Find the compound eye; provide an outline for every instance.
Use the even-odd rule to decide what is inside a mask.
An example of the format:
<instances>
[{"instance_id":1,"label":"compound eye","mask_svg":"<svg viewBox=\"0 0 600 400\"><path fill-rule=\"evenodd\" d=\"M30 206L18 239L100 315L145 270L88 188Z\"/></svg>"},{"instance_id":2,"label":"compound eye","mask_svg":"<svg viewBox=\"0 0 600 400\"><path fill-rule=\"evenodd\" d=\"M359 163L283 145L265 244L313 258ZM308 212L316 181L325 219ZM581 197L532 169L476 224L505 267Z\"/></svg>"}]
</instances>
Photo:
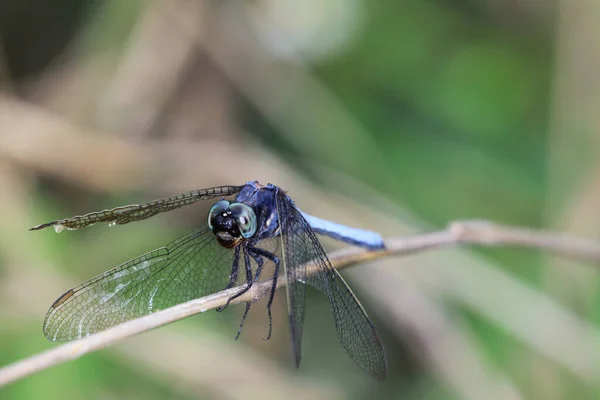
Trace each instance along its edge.
<instances>
[{"instance_id":1,"label":"compound eye","mask_svg":"<svg viewBox=\"0 0 600 400\"><path fill-rule=\"evenodd\" d=\"M210 210L208 218L208 222L209 228L213 229L213 225L212 222L216 216L225 211L230 207L230 202L226 200L220 200L212 206L211 210Z\"/></svg>"},{"instance_id":2,"label":"compound eye","mask_svg":"<svg viewBox=\"0 0 600 400\"><path fill-rule=\"evenodd\" d=\"M257 220L254 212L252 208L246 204L240 203L235 203L230 205L230 209L233 215L236 219L240 232L245 239L249 238L253 236L256 232L257 226Z\"/></svg>"}]
</instances>

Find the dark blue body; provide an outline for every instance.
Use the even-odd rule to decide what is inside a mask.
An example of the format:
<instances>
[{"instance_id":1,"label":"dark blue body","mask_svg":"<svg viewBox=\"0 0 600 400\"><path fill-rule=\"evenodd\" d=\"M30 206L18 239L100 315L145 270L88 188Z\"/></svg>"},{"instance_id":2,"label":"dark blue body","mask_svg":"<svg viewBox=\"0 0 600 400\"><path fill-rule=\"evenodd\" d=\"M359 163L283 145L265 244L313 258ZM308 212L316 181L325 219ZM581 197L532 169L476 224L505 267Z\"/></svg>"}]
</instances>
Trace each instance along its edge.
<instances>
[{"instance_id":1,"label":"dark blue body","mask_svg":"<svg viewBox=\"0 0 600 400\"><path fill-rule=\"evenodd\" d=\"M372 250L378 250L386 248L382 238L378 233L361 229L353 228L316 217L305 213L298 209L292 199L288 196L278 187L270 183L265 186L260 185L257 181L248 181L237 196L235 201L243 203L253 207L258 220L258 228L255 237L260 240L279 235L279 218L276 204L278 196L293 205L303 216L314 231L319 234L325 235L337 240Z\"/></svg>"},{"instance_id":2,"label":"dark blue body","mask_svg":"<svg viewBox=\"0 0 600 400\"><path fill-rule=\"evenodd\" d=\"M261 240L279 235L279 222L276 204L276 197L277 193L280 189L275 185L269 184L265 186L261 186L257 181L249 181L236 197L235 201L249 205L254 209L257 219L257 231L254 238Z\"/></svg>"}]
</instances>

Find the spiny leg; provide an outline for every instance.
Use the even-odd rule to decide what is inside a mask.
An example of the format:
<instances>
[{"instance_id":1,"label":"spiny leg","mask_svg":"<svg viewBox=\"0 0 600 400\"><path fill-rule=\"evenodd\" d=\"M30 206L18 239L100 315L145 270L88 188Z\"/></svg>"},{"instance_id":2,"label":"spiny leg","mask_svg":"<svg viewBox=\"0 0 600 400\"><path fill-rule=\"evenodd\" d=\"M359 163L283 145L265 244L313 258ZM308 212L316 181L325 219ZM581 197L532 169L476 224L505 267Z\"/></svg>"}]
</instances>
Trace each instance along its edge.
<instances>
[{"instance_id":1,"label":"spiny leg","mask_svg":"<svg viewBox=\"0 0 600 400\"><path fill-rule=\"evenodd\" d=\"M239 296L249 290L252 285L253 280L252 275L251 265L249 256L248 251L244 251L244 261L246 269L246 273L247 285L246 289L239 293L229 299L227 304L233 299ZM246 302L246 306L235 340L239 338L246 318L249 312L251 306L251 302ZM262 259L259 265L261 268Z\"/></svg>"},{"instance_id":2,"label":"spiny leg","mask_svg":"<svg viewBox=\"0 0 600 400\"><path fill-rule=\"evenodd\" d=\"M259 281L263 268L264 262L261 256L259 255L253 250L257 249L253 247L249 247L248 250L249 255L252 257L257 264L257 268L254 274L254 281L255 283Z\"/></svg>"},{"instance_id":3,"label":"spiny leg","mask_svg":"<svg viewBox=\"0 0 600 400\"><path fill-rule=\"evenodd\" d=\"M234 256L232 266L232 271L230 275L230 279L228 283L223 290L229 289L233 287L237 281L238 277L239 265L239 258L240 248L239 246L234 249ZM231 299L230 297L225 305L217 308L217 312L221 312L230 304Z\"/></svg>"},{"instance_id":4,"label":"spiny leg","mask_svg":"<svg viewBox=\"0 0 600 400\"><path fill-rule=\"evenodd\" d=\"M254 253L251 248L248 248L248 254L254 259L257 264L257 268L255 272L254 278L254 282L257 282L261 274L264 263L262 257ZM251 306L251 302L246 302L246 308L241 321L235 340L237 340L241 334L242 328L245 322L245 320L249 312Z\"/></svg>"},{"instance_id":5,"label":"spiny leg","mask_svg":"<svg viewBox=\"0 0 600 400\"><path fill-rule=\"evenodd\" d=\"M248 291L252 287L253 281L252 271L251 266L250 259L246 249L243 250L244 255L244 259L246 278L246 287L242 290L229 298L225 306L226 308L229 305L231 301L237 298Z\"/></svg>"},{"instance_id":6,"label":"spiny leg","mask_svg":"<svg viewBox=\"0 0 600 400\"><path fill-rule=\"evenodd\" d=\"M268 340L271 338L272 330L272 314L271 309L276 289L280 267L280 262L279 258L272 253L260 248L253 248L253 253L266 258L273 262L275 266L272 285L268 303L267 308L269 323L269 329L267 337L262 340Z\"/></svg>"},{"instance_id":7,"label":"spiny leg","mask_svg":"<svg viewBox=\"0 0 600 400\"><path fill-rule=\"evenodd\" d=\"M238 339L240 335L247 316L249 312L251 305L251 303L250 302L246 302L246 307L244 313L242 317L238 331L236 335L235 340L239 340Z\"/></svg>"}]
</instances>

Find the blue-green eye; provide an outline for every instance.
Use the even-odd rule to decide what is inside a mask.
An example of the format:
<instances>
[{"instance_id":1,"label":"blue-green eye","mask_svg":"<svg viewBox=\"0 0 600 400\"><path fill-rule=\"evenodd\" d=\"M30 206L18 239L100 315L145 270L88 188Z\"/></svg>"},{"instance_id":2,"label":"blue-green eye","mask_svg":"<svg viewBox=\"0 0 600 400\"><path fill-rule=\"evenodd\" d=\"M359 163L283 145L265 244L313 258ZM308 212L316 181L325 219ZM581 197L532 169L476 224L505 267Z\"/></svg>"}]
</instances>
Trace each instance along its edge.
<instances>
[{"instance_id":1,"label":"blue-green eye","mask_svg":"<svg viewBox=\"0 0 600 400\"><path fill-rule=\"evenodd\" d=\"M252 237L255 233L257 228L257 220L254 212L252 208L246 204L240 203L232 203L229 207L233 215L236 219L240 232L244 238L248 238Z\"/></svg>"},{"instance_id":2,"label":"blue-green eye","mask_svg":"<svg viewBox=\"0 0 600 400\"><path fill-rule=\"evenodd\" d=\"M226 200L221 200L219 201L213 205L209 213L208 220L208 224L212 231L213 227L212 222L215 217L220 213L228 209L230 205L230 202Z\"/></svg>"}]
</instances>

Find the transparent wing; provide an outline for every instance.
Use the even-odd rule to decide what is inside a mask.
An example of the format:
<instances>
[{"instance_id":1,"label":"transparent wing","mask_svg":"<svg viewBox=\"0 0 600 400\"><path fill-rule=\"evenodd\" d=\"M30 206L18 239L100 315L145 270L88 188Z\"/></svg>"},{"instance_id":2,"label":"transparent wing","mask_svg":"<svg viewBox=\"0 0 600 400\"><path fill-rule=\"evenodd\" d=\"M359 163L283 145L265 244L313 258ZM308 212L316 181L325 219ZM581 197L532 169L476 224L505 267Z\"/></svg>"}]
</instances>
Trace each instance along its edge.
<instances>
[{"instance_id":1,"label":"transparent wing","mask_svg":"<svg viewBox=\"0 0 600 400\"><path fill-rule=\"evenodd\" d=\"M286 289L288 313L294 358L296 367L299 367L301 359L301 344L305 309L306 275L306 263L315 256L312 246L302 223L304 219L296 210L289 197L278 191L276 198L277 210L280 227L281 250L283 259L283 266L287 284Z\"/></svg>"},{"instance_id":2,"label":"transparent wing","mask_svg":"<svg viewBox=\"0 0 600 400\"><path fill-rule=\"evenodd\" d=\"M100 275L68 291L55 301L48 312L44 322L44 334L51 341L61 341L77 339L132 319L222 290L227 285L235 252L218 245L209 227L205 226L191 231L165 246L131 260Z\"/></svg>"},{"instance_id":3,"label":"transparent wing","mask_svg":"<svg viewBox=\"0 0 600 400\"><path fill-rule=\"evenodd\" d=\"M339 340L350 356L355 362L379 379L384 379L386 374L386 364L384 350L377 332L362 306L344 280L333 267L323 247L308 223L297 209L291 199L286 195L280 192L277 197L277 206L280 224L284 265L288 286L288 309L295 359L298 366L301 358L300 349L304 316L305 282L327 295L332 309ZM307 265L310 261L308 268L316 268L316 273L307 273Z\"/></svg>"},{"instance_id":4,"label":"transparent wing","mask_svg":"<svg viewBox=\"0 0 600 400\"><path fill-rule=\"evenodd\" d=\"M124 224L149 218L159 213L165 212L200 201L217 197L233 195L239 192L244 186L218 186L218 187L196 190L170 197L155 200L147 203L124 206L102 211L89 213L81 216L76 216L69 218L57 220L35 226L29 230L39 230L50 226L54 226L57 232L65 228L73 230L92 225L98 222L105 222L117 224Z\"/></svg>"}]
</instances>

